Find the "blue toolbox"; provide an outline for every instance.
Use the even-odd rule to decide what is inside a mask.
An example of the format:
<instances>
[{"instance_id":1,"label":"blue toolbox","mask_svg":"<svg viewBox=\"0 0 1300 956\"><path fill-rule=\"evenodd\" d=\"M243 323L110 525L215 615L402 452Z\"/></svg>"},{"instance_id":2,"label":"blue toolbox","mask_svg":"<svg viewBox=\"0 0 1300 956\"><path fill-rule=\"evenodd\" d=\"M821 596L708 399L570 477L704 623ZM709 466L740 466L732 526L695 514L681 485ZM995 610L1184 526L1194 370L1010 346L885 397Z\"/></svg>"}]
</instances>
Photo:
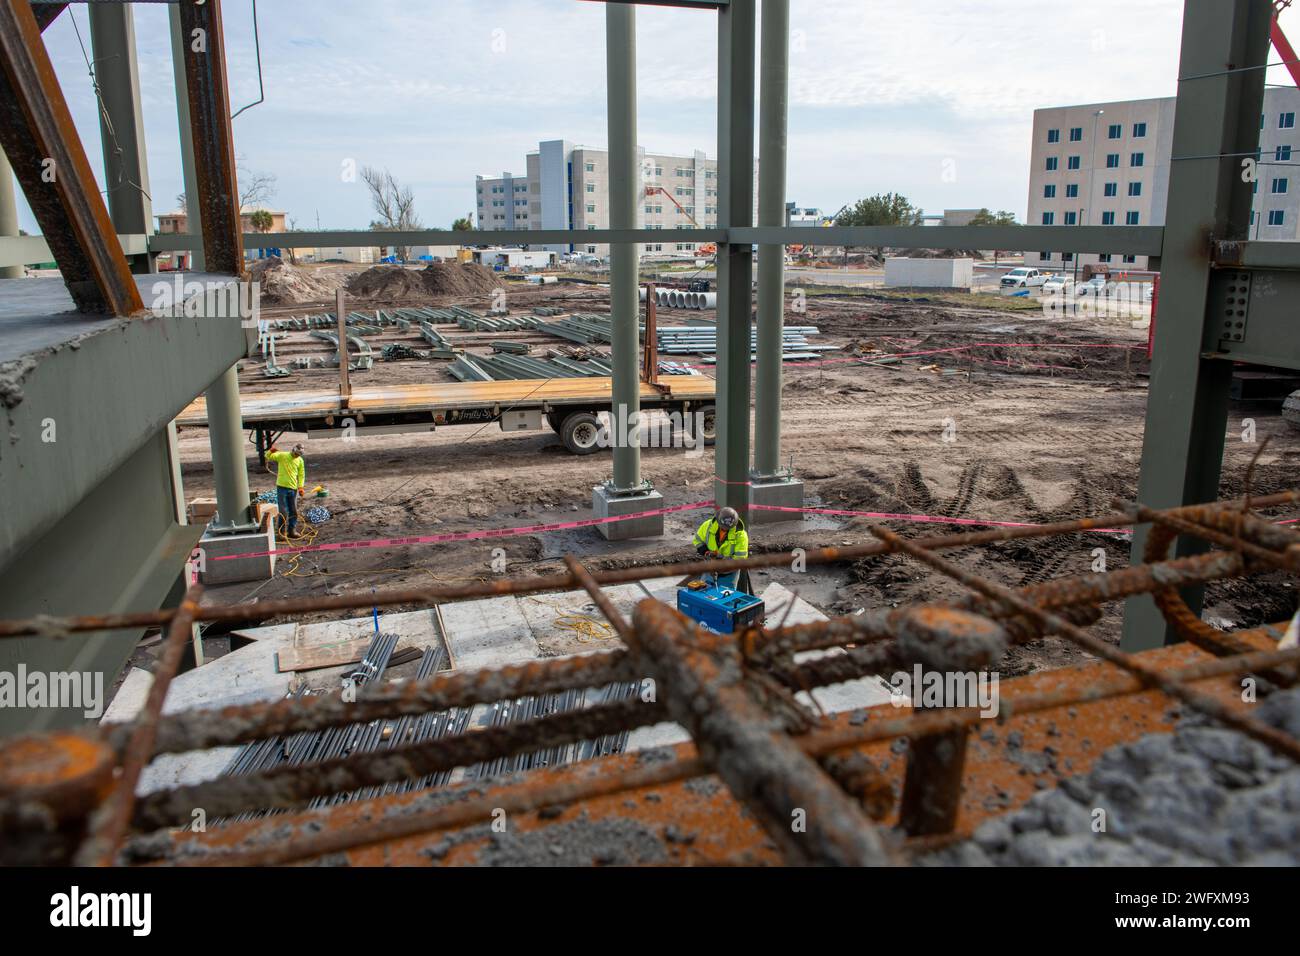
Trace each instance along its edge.
<instances>
[{"instance_id":1,"label":"blue toolbox","mask_svg":"<svg viewBox=\"0 0 1300 956\"><path fill-rule=\"evenodd\" d=\"M761 626L765 616L765 606L763 600L742 591L719 586L710 578L693 580L677 589L677 608L679 612L704 627L717 633L731 633L752 626Z\"/></svg>"}]
</instances>

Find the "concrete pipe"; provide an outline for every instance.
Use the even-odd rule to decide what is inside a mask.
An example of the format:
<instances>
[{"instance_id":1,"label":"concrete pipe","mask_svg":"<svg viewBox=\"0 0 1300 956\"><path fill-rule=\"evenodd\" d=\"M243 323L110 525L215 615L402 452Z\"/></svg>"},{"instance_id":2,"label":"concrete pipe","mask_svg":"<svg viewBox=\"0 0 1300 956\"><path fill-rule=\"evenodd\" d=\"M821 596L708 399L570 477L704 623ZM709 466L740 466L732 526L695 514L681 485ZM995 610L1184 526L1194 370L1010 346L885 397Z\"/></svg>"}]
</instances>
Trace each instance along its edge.
<instances>
[{"instance_id":1,"label":"concrete pipe","mask_svg":"<svg viewBox=\"0 0 1300 956\"><path fill-rule=\"evenodd\" d=\"M644 302L647 300L647 289L644 285L639 288L639 301Z\"/></svg>"},{"instance_id":2,"label":"concrete pipe","mask_svg":"<svg viewBox=\"0 0 1300 956\"><path fill-rule=\"evenodd\" d=\"M716 308L717 293L713 292L707 292L699 294L700 302L699 309L711 309Z\"/></svg>"},{"instance_id":3,"label":"concrete pipe","mask_svg":"<svg viewBox=\"0 0 1300 956\"><path fill-rule=\"evenodd\" d=\"M657 290L657 305L662 308L668 307L669 299L669 291L660 289L662 290Z\"/></svg>"},{"instance_id":4,"label":"concrete pipe","mask_svg":"<svg viewBox=\"0 0 1300 956\"><path fill-rule=\"evenodd\" d=\"M680 309L684 307L683 294L679 291L674 291L672 294L672 307L675 308Z\"/></svg>"}]
</instances>

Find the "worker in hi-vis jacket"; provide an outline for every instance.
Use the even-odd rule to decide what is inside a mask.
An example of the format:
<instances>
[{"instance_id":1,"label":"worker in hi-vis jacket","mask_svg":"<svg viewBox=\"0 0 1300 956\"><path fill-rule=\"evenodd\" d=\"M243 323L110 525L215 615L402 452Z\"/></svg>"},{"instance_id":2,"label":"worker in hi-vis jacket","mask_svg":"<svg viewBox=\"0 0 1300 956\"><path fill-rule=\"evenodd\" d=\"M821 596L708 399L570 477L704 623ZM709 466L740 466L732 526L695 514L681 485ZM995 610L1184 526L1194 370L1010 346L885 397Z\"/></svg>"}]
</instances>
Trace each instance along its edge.
<instances>
[{"instance_id":1,"label":"worker in hi-vis jacket","mask_svg":"<svg viewBox=\"0 0 1300 956\"><path fill-rule=\"evenodd\" d=\"M303 457L301 444L295 444L290 452L279 451L273 446L266 455L267 463L274 463L277 468L277 505L280 514L287 523L287 538L297 538L297 497L305 493L305 462Z\"/></svg>"}]
</instances>

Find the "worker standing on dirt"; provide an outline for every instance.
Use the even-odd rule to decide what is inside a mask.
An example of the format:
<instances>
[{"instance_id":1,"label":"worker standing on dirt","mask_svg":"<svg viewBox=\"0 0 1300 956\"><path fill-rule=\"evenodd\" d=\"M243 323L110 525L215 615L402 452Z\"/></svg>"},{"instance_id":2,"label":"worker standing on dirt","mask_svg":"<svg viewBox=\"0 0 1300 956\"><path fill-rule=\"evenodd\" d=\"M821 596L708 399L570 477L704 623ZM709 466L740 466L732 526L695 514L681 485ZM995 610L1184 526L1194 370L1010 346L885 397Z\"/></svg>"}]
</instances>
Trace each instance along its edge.
<instances>
[{"instance_id":1,"label":"worker standing on dirt","mask_svg":"<svg viewBox=\"0 0 1300 956\"><path fill-rule=\"evenodd\" d=\"M273 445L266 455L267 463L274 463L277 468L277 504L280 515L287 521L287 538L297 538L297 497L305 493L305 463L301 444L295 444L290 452L277 451Z\"/></svg>"},{"instance_id":2,"label":"worker standing on dirt","mask_svg":"<svg viewBox=\"0 0 1300 956\"><path fill-rule=\"evenodd\" d=\"M743 523L735 510L725 506L714 516L707 519L699 526L694 537L694 545L699 555L713 558L730 559L747 559L749 552L748 536ZM717 584L721 587L736 588L739 571L717 575Z\"/></svg>"}]
</instances>

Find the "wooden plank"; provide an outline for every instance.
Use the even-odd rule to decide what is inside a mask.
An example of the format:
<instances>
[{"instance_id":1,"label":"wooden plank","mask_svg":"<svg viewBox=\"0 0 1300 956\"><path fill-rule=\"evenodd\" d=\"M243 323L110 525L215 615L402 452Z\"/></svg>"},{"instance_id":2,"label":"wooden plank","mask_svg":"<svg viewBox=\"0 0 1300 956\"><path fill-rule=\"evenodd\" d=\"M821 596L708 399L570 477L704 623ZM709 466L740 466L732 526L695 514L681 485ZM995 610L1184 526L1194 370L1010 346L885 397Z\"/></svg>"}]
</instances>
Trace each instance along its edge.
<instances>
[{"instance_id":1,"label":"wooden plank","mask_svg":"<svg viewBox=\"0 0 1300 956\"><path fill-rule=\"evenodd\" d=\"M277 653L277 671L284 672L310 670L344 665L361 661L373 638L373 634L364 638L331 644L303 647L286 648Z\"/></svg>"}]
</instances>

